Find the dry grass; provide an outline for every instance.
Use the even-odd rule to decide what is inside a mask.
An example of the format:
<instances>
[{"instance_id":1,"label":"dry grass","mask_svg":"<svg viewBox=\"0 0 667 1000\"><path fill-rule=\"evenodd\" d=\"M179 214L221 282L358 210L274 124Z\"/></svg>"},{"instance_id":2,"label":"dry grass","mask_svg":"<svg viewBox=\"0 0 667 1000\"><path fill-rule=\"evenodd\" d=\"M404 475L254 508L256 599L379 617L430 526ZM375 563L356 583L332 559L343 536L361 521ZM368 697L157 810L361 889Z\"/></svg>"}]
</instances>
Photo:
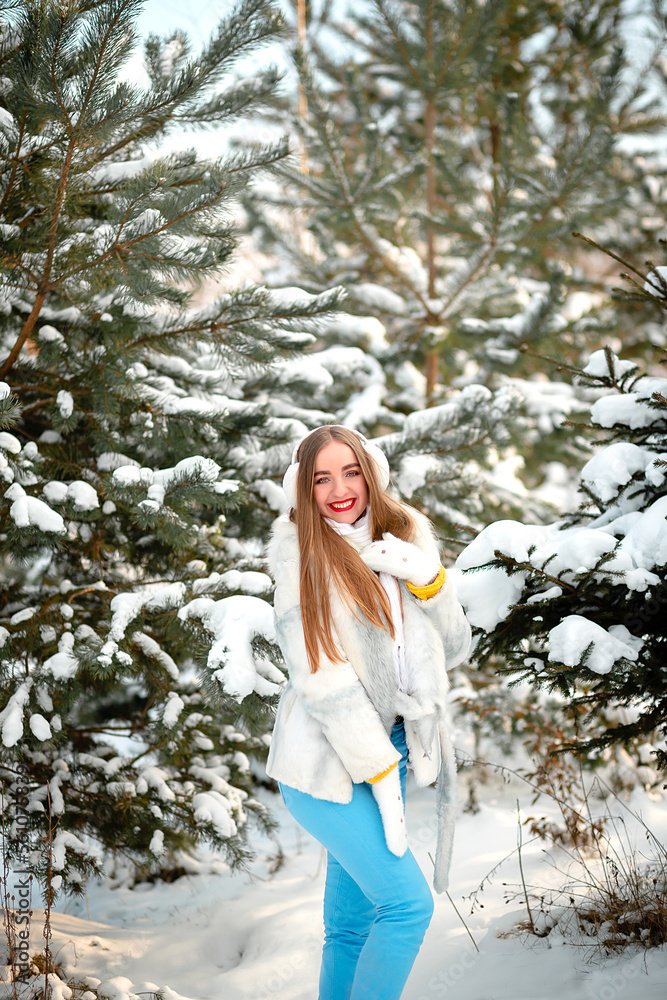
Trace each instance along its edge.
<instances>
[{"instance_id":1,"label":"dry grass","mask_svg":"<svg viewBox=\"0 0 667 1000\"><path fill-rule=\"evenodd\" d=\"M533 805L544 796L557 805L560 819L551 816L521 818L517 802L517 847L493 868L469 897L473 910L480 906L479 895L507 861L516 856L521 882L513 885L505 883L508 900L522 902L526 916L501 935L506 938L524 934L539 938L558 933L570 945L583 948L591 959L596 954L610 954L628 948L647 949L667 944L667 850L641 817L601 776L586 777L578 763L560 756L553 765L528 774L507 767L478 760L471 762L491 769L508 781L518 779L534 791ZM524 825L532 836L548 844L549 877L540 885L526 884L522 854Z\"/></svg>"},{"instance_id":2,"label":"dry grass","mask_svg":"<svg viewBox=\"0 0 667 1000\"><path fill-rule=\"evenodd\" d=\"M550 858L554 871L563 878L557 887L547 889L524 885L513 895L524 898L529 919L521 923L521 929L543 937L557 929L570 943L601 950L607 954L629 947L651 948L667 944L667 850L638 814L597 776L587 787L581 777L580 800L585 806L578 813L578 837L568 847L561 836L556 840ZM603 804L600 813L594 816L591 807L591 800ZM556 798L564 816L571 817L571 809ZM587 819L585 832L581 826L582 817ZM625 816L630 818L630 830Z\"/></svg>"}]
</instances>

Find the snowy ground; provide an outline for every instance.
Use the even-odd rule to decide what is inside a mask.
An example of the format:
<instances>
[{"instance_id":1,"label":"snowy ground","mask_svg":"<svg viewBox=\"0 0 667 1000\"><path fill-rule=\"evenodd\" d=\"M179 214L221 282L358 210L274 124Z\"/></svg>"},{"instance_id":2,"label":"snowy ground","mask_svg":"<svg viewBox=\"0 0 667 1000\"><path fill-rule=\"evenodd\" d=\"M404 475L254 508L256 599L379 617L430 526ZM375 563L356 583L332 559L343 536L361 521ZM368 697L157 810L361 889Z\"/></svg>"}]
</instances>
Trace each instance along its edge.
<instances>
[{"instance_id":1,"label":"snowy ground","mask_svg":"<svg viewBox=\"0 0 667 1000\"><path fill-rule=\"evenodd\" d=\"M279 838L286 860L273 876L270 870L276 844L257 839L258 856L251 873L188 876L171 884L142 885L132 890L97 886L89 888L90 921L84 901L67 901L53 918L53 950L78 980L87 975L105 983L104 994L125 1000L130 993L167 985L166 1000L176 1000L175 994L195 1000L315 1000L322 935L321 916L325 859L318 844L296 826L277 795L264 794L281 824ZM436 897L435 915L402 998L406 1000L567 1000L664 1000L667 984L667 949L655 949L606 958L566 943L557 931L542 939L515 933L514 926L526 915L518 900L505 900L509 885L518 886L516 799L520 797L522 817L537 812L524 785L504 785L497 779L481 789L479 813L462 815L458 824L451 893L477 943L477 951L446 895ZM408 818L411 846L426 873L432 868L428 852L433 850L433 790L413 787L408 789ZM526 883L547 887L557 877L539 841L529 843L524 832L523 860ZM642 816L653 832L664 840L667 827L664 804L641 799ZM511 854L479 896L483 907L472 913L469 895L505 856ZM38 911L32 920L35 930L40 920Z\"/></svg>"}]
</instances>

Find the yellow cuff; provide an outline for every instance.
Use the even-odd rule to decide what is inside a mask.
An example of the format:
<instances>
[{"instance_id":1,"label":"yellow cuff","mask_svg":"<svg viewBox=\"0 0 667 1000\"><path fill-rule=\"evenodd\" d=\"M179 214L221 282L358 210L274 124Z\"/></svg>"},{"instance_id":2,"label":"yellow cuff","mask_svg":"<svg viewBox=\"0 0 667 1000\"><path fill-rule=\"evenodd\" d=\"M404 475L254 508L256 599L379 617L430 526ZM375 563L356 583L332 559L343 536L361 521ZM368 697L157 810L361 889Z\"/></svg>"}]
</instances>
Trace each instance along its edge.
<instances>
[{"instance_id":1,"label":"yellow cuff","mask_svg":"<svg viewBox=\"0 0 667 1000\"><path fill-rule=\"evenodd\" d=\"M420 599L425 600L430 598L439 592L445 582L446 574L444 567L441 564L437 577L432 583L422 587L416 587L406 581L406 584L411 593Z\"/></svg>"},{"instance_id":2,"label":"yellow cuff","mask_svg":"<svg viewBox=\"0 0 667 1000\"><path fill-rule=\"evenodd\" d=\"M379 781L389 774L393 769L397 767L398 763L399 762L395 762L389 767L385 770L374 777L366 780L367 782L373 784Z\"/></svg>"}]
</instances>

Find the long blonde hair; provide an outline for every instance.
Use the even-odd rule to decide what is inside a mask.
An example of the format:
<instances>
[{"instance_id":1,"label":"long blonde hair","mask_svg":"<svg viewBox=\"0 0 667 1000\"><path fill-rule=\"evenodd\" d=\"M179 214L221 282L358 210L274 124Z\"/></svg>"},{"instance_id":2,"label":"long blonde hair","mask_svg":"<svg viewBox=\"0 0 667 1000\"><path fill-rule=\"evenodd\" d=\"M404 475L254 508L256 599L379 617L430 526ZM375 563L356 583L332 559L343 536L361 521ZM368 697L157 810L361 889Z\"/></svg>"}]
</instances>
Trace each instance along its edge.
<instances>
[{"instance_id":1,"label":"long blonde hair","mask_svg":"<svg viewBox=\"0 0 667 1000\"><path fill-rule=\"evenodd\" d=\"M375 463L354 431L335 425L326 425L317 429L301 442L297 454L299 464L296 486L296 508L292 509L290 516L296 525L300 552L300 600L306 648L311 671L316 672L319 665L320 650L334 662L343 662L332 633L331 609L329 590L331 582L354 610L355 616L361 621L358 611L372 624L388 631L393 639L395 634L388 597L376 576L365 564L351 545L326 523L314 500L314 472L316 456L331 441L340 441L352 449L367 484L371 517L371 533L373 540L379 540L386 530L407 541L413 537L416 529L415 522L405 508L390 497L379 486Z\"/></svg>"}]
</instances>

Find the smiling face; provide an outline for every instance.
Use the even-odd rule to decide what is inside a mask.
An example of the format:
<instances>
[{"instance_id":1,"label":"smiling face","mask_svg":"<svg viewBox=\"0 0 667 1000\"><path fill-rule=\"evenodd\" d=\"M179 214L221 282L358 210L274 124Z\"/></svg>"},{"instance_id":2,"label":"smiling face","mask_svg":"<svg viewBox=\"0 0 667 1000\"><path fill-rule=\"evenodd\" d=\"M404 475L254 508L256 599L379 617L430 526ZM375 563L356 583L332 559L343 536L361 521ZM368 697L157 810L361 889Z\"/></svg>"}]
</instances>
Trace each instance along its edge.
<instances>
[{"instance_id":1,"label":"smiling face","mask_svg":"<svg viewBox=\"0 0 667 1000\"><path fill-rule=\"evenodd\" d=\"M322 515L339 523L351 524L363 514L368 504L368 488L354 451L349 445L337 440L332 440L319 451L315 459L313 496L318 509Z\"/></svg>"}]
</instances>

